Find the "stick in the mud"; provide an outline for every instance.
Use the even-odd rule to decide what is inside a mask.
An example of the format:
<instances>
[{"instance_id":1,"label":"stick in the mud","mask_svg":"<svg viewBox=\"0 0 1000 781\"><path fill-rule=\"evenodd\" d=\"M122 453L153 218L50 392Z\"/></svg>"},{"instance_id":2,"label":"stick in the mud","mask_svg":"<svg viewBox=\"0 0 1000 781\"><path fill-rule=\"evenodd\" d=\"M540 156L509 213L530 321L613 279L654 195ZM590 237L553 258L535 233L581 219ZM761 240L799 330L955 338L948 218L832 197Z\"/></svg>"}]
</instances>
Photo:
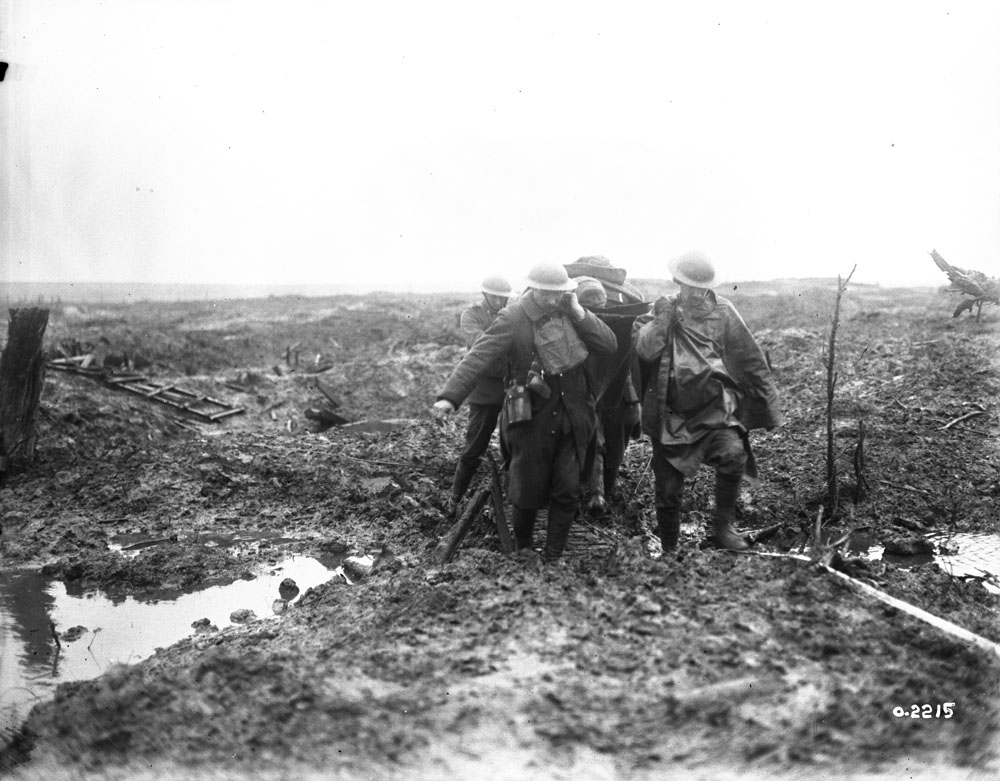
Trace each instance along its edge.
<instances>
[{"instance_id":1,"label":"stick in the mud","mask_svg":"<svg viewBox=\"0 0 1000 781\"><path fill-rule=\"evenodd\" d=\"M854 453L853 461L856 481L855 494L855 504L861 503L869 486L865 471L864 445L866 434L864 421L862 418L858 425L858 438Z\"/></svg>"},{"instance_id":2,"label":"stick in the mud","mask_svg":"<svg viewBox=\"0 0 1000 781\"><path fill-rule=\"evenodd\" d=\"M951 421L943 426L942 426L941 430L946 430L956 424L977 416L985 414L983 411L972 411Z\"/></svg>"},{"instance_id":3,"label":"stick in the mud","mask_svg":"<svg viewBox=\"0 0 1000 781\"><path fill-rule=\"evenodd\" d=\"M840 306L842 297L852 276L856 269L856 264L844 281L838 274L838 286L828 348L827 363L827 408L826 412L827 434L827 482L831 519L835 516L838 508L838 487L834 448L833 411L837 375L835 371L836 362L835 357L836 339L840 316Z\"/></svg>"},{"instance_id":4,"label":"stick in the mud","mask_svg":"<svg viewBox=\"0 0 1000 781\"><path fill-rule=\"evenodd\" d=\"M434 550L432 556L433 560L440 564L447 563L453 556L458 546L489 499L492 490L487 486L482 486L475 495L466 505L460 517L445 535Z\"/></svg>"},{"instance_id":5,"label":"stick in the mud","mask_svg":"<svg viewBox=\"0 0 1000 781\"><path fill-rule=\"evenodd\" d=\"M491 493L493 502L496 526L502 552L506 554L512 553L515 547L507 521L503 503L503 496L498 468L492 453L487 451L487 456L490 464L491 474Z\"/></svg>"}]
</instances>

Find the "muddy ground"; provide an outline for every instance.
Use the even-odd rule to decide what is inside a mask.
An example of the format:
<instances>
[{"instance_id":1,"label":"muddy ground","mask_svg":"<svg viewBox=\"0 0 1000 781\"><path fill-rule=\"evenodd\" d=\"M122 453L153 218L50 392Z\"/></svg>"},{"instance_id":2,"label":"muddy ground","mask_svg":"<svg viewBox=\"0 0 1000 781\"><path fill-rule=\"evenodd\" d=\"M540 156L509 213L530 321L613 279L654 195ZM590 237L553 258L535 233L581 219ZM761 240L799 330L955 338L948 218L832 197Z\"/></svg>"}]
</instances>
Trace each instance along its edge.
<instances>
[{"instance_id":1,"label":"muddy ground","mask_svg":"<svg viewBox=\"0 0 1000 781\"><path fill-rule=\"evenodd\" d=\"M173 383L246 408L246 413L210 424L72 373L46 373L35 466L2 489L3 566L38 568L79 588L134 594L232 581L254 564L291 554L373 554L375 570L351 585L338 579L308 592L279 618L192 636L135 665L112 667L96 680L60 686L54 701L37 706L6 756L13 777L391 777L604 778L864 775L961 776L999 771L1000 659L857 593L806 562L702 548L712 499L708 471L689 488L680 552L661 559L655 538L647 442L633 443L609 519L582 518L562 563L545 566L533 555L503 556L487 512L449 564L437 565L430 556L449 523L444 504L465 418L438 427L427 414L435 392L463 353L456 319L469 296L378 296L278 298L200 303L53 304L46 339L50 354L94 352L96 366L131 366L158 383ZM826 350L836 285L816 282L769 290L755 285L727 291L769 354L783 397L787 423L777 431L752 435L764 485L741 499L738 524L745 530L772 529L754 552L811 552L809 536L822 503L826 541L847 532L898 548L925 532L1000 531L998 311L988 306L981 321L949 318L956 301L941 291L851 286L843 303L834 419L839 485L836 513L826 495ZM1000 601L978 581L950 579L932 564L913 567L848 557L851 576L1000 643ZM332 392L345 419L395 421L382 427L321 427L305 413L325 403L317 378ZM130 557L108 546L123 533L165 541ZM213 533L280 537L231 548L204 544ZM909 718L911 706L956 702L954 718ZM853 467L861 429L863 470Z\"/></svg>"}]
</instances>

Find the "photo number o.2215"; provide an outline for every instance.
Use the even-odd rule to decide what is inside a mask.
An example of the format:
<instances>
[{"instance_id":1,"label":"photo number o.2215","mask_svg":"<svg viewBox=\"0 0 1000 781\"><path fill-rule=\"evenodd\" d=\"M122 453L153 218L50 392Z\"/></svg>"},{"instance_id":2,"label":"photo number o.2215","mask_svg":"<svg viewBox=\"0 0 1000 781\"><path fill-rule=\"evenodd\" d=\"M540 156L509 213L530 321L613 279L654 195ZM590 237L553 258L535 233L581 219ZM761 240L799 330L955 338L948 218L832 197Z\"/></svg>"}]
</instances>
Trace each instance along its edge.
<instances>
[{"instance_id":1,"label":"photo number o.2215","mask_svg":"<svg viewBox=\"0 0 1000 781\"><path fill-rule=\"evenodd\" d=\"M918 705L913 703L908 710L900 706L893 707L892 713L896 718L909 717L915 719L923 718L927 719L934 718L942 718L949 719L953 717L955 702L946 702L935 706L930 704Z\"/></svg>"}]
</instances>

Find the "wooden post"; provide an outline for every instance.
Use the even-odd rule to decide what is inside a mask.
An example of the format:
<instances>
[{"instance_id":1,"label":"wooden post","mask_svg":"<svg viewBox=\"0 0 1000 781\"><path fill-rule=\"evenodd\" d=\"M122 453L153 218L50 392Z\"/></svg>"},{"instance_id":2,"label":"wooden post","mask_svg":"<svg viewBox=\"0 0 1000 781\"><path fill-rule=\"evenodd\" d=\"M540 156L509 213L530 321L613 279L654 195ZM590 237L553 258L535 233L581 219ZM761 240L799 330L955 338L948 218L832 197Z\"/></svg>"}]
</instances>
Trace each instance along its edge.
<instances>
[{"instance_id":1,"label":"wooden post","mask_svg":"<svg viewBox=\"0 0 1000 781\"><path fill-rule=\"evenodd\" d=\"M432 554L432 559L438 564L443 564L450 561L458 547L490 497L491 492L488 485L480 488L474 496L465 506L461 515L437 545Z\"/></svg>"},{"instance_id":2,"label":"wooden post","mask_svg":"<svg viewBox=\"0 0 1000 781\"><path fill-rule=\"evenodd\" d=\"M44 377L43 339L49 315L48 308L11 309L7 343L0 354L0 482L12 473L25 470L34 459L36 440L36 418Z\"/></svg>"},{"instance_id":3,"label":"wooden post","mask_svg":"<svg viewBox=\"0 0 1000 781\"><path fill-rule=\"evenodd\" d=\"M492 452L487 452L491 473L491 492L494 510L496 526L502 552L508 554L514 552L515 546L507 521L503 501L503 494L497 464Z\"/></svg>"}]
</instances>

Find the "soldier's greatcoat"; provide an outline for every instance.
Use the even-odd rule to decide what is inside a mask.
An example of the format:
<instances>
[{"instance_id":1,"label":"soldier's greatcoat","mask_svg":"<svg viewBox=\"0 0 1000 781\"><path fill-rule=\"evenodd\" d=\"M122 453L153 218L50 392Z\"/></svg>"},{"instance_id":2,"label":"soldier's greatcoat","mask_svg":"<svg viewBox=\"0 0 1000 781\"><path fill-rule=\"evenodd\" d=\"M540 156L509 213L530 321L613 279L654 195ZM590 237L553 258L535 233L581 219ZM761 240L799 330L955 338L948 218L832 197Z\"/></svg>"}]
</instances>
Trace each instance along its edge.
<instances>
[{"instance_id":1,"label":"soldier's greatcoat","mask_svg":"<svg viewBox=\"0 0 1000 781\"><path fill-rule=\"evenodd\" d=\"M508 426L505 414L501 418L502 430L511 451L517 451L518 469L511 470L508 492L512 504L524 508L543 507L549 499L549 486L536 479L536 474L548 474L548 470L533 469L533 465L551 463L556 442L563 433L572 433L580 468L585 464L588 445L594 430L597 384L584 363L559 374L545 374L551 392L548 399L531 392L532 419L528 422ZM561 318L567 327L573 327L590 354L613 355L617 344L614 333L591 312L586 312L583 320L574 324L565 313L545 314L531 296L527 295L503 309L454 370L437 398L449 400L456 408L469 396L486 369L502 360L508 368L507 380L522 385L526 384L529 370L537 357L534 330L551 317ZM559 498L572 504L579 499L575 496Z\"/></svg>"}]
</instances>

